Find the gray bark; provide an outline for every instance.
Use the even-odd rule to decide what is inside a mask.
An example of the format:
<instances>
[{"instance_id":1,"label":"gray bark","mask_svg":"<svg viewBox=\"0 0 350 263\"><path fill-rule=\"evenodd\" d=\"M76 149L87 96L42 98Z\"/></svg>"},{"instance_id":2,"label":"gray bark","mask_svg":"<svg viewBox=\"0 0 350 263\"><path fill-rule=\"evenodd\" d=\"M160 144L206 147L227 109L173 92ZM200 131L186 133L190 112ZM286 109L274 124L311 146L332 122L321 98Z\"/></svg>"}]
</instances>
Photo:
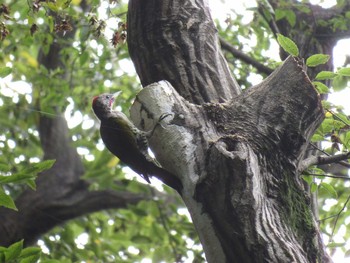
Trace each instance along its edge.
<instances>
[{"instance_id":1,"label":"gray bark","mask_svg":"<svg viewBox=\"0 0 350 263\"><path fill-rule=\"evenodd\" d=\"M167 118L163 128L158 128L149 143L163 167L176 174L185 186L181 195L189 210L203 246L208 262L330 262L325 251L318 228L310 208L310 198L304 191L298 168L305 154L310 137L323 119L323 111L319 97L306 74L303 63L299 59L290 57L262 83L242 93L235 83L218 49L216 31L207 29L207 38L188 37L193 32L200 35L202 27L210 28L214 25L208 13L206 1L154 1L130 0L128 13L129 49L142 83L147 84L163 79L169 81L150 85L139 94L131 111L132 120L142 129L149 130L162 113L172 113L172 118ZM193 83L193 73L211 72ZM191 59L191 53L187 50L196 50L199 60ZM191 28L180 25L196 25L196 30L191 32ZM205 66L208 70L198 70L198 65ZM212 58L201 63L203 57Z\"/></svg>"}]
</instances>

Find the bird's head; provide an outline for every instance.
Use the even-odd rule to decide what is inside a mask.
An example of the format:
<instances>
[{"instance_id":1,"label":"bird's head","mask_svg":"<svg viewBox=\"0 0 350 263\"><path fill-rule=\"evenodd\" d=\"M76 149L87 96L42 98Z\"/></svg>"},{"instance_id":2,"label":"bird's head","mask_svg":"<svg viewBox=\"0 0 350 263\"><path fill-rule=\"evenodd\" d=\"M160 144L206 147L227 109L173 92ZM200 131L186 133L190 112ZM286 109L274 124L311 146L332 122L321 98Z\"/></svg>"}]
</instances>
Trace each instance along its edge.
<instances>
[{"instance_id":1,"label":"bird's head","mask_svg":"<svg viewBox=\"0 0 350 263\"><path fill-rule=\"evenodd\" d=\"M116 98L121 92L122 91L119 91L113 94L102 94L93 98L92 105L93 110L96 115L99 119L102 119L106 113L110 112L112 109L113 102L114 102Z\"/></svg>"}]
</instances>

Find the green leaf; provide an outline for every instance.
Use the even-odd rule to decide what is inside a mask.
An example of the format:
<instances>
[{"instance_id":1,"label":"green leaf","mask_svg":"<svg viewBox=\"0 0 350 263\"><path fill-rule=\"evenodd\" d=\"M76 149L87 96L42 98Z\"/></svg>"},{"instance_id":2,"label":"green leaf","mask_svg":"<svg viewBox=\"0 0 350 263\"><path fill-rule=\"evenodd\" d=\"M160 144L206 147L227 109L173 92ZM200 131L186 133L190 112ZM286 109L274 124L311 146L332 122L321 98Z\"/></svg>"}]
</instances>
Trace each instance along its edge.
<instances>
[{"instance_id":1,"label":"green leaf","mask_svg":"<svg viewBox=\"0 0 350 263\"><path fill-rule=\"evenodd\" d=\"M12 198L3 191L4 190L0 188L0 206L2 206L18 211L18 210Z\"/></svg>"},{"instance_id":2,"label":"green leaf","mask_svg":"<svg viewBox=\"0 0 350 263\"><path fill-rule=\"evenodd\" d=\"M337 74L333 72L329 71L323 71L319 72L316 76L315 79L320 80L332 79L337 76Z\"/></svg>"},{"instance_id":3,"label":"green leaf","mask_svg":"<svg viewBox=\"0 0 350 263\"><path fill-rule=\"evenodd\" d=\"M54 31L54 20L52 16L49 16L47 17L48 21L49 29L51 33Z\"/></svg>"},{"instance_id":4,"label":"green leaf","mask_svg":"<svg viewBox=\"0 0 350 263\"><path fill-rule=\"evenodd\" d=\"M312 83L320 94L330 93L329 92L329 88L324 84L320 82L314 81Z\"/></svg>"},{"instance_id":5,"label":"green leaf","mask_svg":"<svg viewBox=\"0 0 350 263\"><path fill-rule=\"evenodd\" d=\"M29 179L26 183L32 190L36 190L36 186L35 179Z\"/></svg>"},{"instance_id":6,"label":"green leaf","mask_svg":"<svg viewBox=\"0 0 350 263\"><path fill-rule=\"evenodd\" d=\"M348 81L347 77L339 75L338 75L335 77L334 78L332 82L332 87L334 91L340 91L348 87L347 86Z\"/></svg>"},{"instance_id":7,"label":"green leaf","mask_svg":"<svg viewBox=\"0 0 350 263\"><path fill-rule=\"evenodd\" d=\"M314 67L319 65L324 64L328 61L330 57L329 55L320 54L316 54L311 56L306 60L306 65L309 67Z\"/></svg>"},{"instance_id":8,"label":"green leaf","mask_svg":"<svg viewBox=\"0 0 350 263\"><path fill-rule=\"evenodd\" d=\"M20 255L21 260L20 263L33 263L37 262L40 257L41 253L41 249L37 247L28 247L24 249L23 249Z\"/></svg>"},{"instance_id":9,"label":"green leaf","mask_svg":"<svg viewBox=\"0 0 350 263\"><path fill-rule=\"evenodd\" d=\"M299 54L299 51L297 46L292 40L287 37L284 36L280 34L277 34L277 40L280 45L284 50L286 52L291 55L296 56L300 55Z\"/></svg>"},{"instance_id":10,"label":"green leaf","mask_svg":"<svg viewBox=\"0 0 350 263\"><path fill-rule=\"evenodd\" d=\"M318 186L317 185L315 182L312 182L310 185L310 189L311 193L314 193L317 189Z\"/></svg>"},{"instance_id":11,"label":"green leaf","mask_svg":"<svg viewBox=\"0 0 350 263\"><path fill-rule=\"evenodd\" d=\"M3 78L9 75L10 73L11 75L12 69L13 68L7 67L1 67L0 70L0 77Z\"/></svg>"},{"instance_id":12,"label":"green leaf","mask_svg":"<svg viewBox=\"0 0 350 263\"><path fill-rule=\"evenodd\" d=\"M46 4L49 9L55 12L58 12L59 10L58 6L54 3L50 2L49 2Z\"/></svg>"},{"instance_id":13,"label":"green leaf","mask_svg":"<svg viewBox=\"0 0 350 263\"><path fill-rule=\"evenodd\" d=\"M347 244L345 243L337 243L334 242L330 243L326 246L329 248L343 247Z\"/></svg>"},{"instance_id":14,"label":"green leaf","mask_svg":"<svg viewBox=\"0 0 350 263\"><path fill-rule=\"evenodd\" d=\"M40 254L38 255L34 255L24 258L19 261L19 263L34 263L38 262L38 261L40 258Z\"/></svg>"},{"instance_id":15,"label":"green leaf","mask_svg":"<svg viewBox=\"0 0 350 263\"><path fill-rule=\"evenodd\" d=\"M12 260L16 259L20 256L23 246L23 240L22 240L13 244L6 249L6 251L4 251L5 257L5 261L8 262L12 261Z\"/></svg>"},{"instance_id":16,"label":"green leaf","mask_svg":"<svg viewBox=\"0 0 350 263\"><path fill-rule=\"evenodd\" d=\"M280 20L286 16L285 10L281 9L276 9L275 12L275 19L276 21Z\"/></svg>"},{"instance_id":17,"label":"green leaf","mask_svg":"<svg viewBox=\"0 0 350 263\"><path fill-rule=\"evenodd\" d=\"M85 51L80 55L79 59L81 67L82 66L88 61L89 57L89 53L86 51Z\"/></svg>"},{"instance_id":18,"label":"green leaf","mask_svg":"<svg viewBox=\"0 0 350 263\"><path fill-rule=\"evenodd\" d=\"M51 168L56 161L57 160L47 160L43 161L39 163L34 164L35 172L38 173L42 172Z\"/></svg>"},{"instance_id":19,"label":"green leaf","mask_svg":"<svg viewBox=\"0 0 350 263\"><path fill-rule=\"evenodd\" d=\"M339 70L338 69L337 73L342 76L345 76L350 77L350 68L343 68Z\"/></svg>"},{"instance_id":20,"label":"green leaf","mask_svg":"<svg viewBox=\"0 0 350 263\"><path fill-rule=\"evenodd\" d=\"M289 24L293 27L295 26L296 22L296 17L295 13L291 10L286 10L286 18Z\"/></svg>"},{"instance_id":21,"label":"green leaf","mask_svg":"<svg viewBox=\"0 0 350 263\"><path fill-rule=\"evenodd\" d=\"M141 235L136 235L132 237L131 240L132 242L140 244L147 244L153 241L149 238L149 237Z\"/></svg>"},{"instance_id":22,"label":"green leaf","mask_svg":"<svg viewBox=\"0 0 350 263\"><path fill-rule=\"evenodd\" d=\"M331 194L333 198L337 198L337 193L333 186L327 183L323 182L321 182L320 185L320 187L324 188L327 192Z\"/></svg>"},{"instance_id":23,"label":"green leaf","mask_svg":"<svg viewBox=\"0 0 350 263\"><path fill-rule=\"evenodd\" d=\"M312 142L316 142L323 141L325 140L324 136L323 136L319 134L314 134L311 139Z\"/></svg>"},{"instance_id":24,"label":"green leaf","mask_svg":"<svg viewBox=\"0 0 350 263\"><path fill-rule=\"evenodd\" d=\"M45 170L46 170L50 169L55 162L55 160L47 160L42 162L33 164L32 166L27 168L20 172L10 176L0 176L0 184L11 183L22 183L24 182L28 184L31 188L35 188L34 178L35 179L37 175L37 174Z\"/></svg>"},{"instance_id":25,"label":"green leaf","mask_svg":"<svg viewBox=\"0 0 350 263\"><path fill-rule=\"evenodd\" d=\"M302 177L304 180L305 181L310 185L313 181L313 180L312 176L306 175L302 175Z\"/></svg>"},{"instance_id":26,"label":"green leaf","mask_svg":"<svg viewBox=\"0 0 350 263\"><path fill-rule=\"evenodd\" d=\"M26 174L21 172L10 176L0 176L0 184L11 183L20 183L28 181L29 179L33 179L35 177L31 174Z\"/></svg>"}]
</instances>

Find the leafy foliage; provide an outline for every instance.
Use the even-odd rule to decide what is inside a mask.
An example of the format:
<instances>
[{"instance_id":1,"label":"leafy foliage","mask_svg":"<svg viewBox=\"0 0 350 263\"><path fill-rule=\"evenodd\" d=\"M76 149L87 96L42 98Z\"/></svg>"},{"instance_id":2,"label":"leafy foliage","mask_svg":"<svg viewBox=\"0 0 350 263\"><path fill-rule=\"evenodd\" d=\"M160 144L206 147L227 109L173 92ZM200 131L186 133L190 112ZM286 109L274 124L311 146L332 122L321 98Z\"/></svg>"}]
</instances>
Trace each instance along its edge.
<instances>
[{"instance_id":1,"label":"leafy foliage","mask_svg":"<svg viewBox=\"0 0 350 263\"><path fill-rule=\"evenodd\" d=\"M16 210L13 200L28 186L34 189L35 175L52 165L54 161L42 160L42 150L38 128L39 116L58 117L59 111L68 122L72 144L82 156L86 172L83 178L89 182L91 191L95 191L104 189L142 193L153 196L148 186L135 181L136 176L128 172L126 177L124 170L117 159L106 151L101 143L97 122L91 111L91 100L94 95L106 92L123 91L118 101L118 107L127 112L140 86L131 65L126 45L120 40L116 43L115 32L123 33L118 24L126 21L126 3L110 3L107 7L87 13L79 5L82 1L28 1L25 7L21 1L8 1L4 3L9 6L11 21L5 19L4 22L9 33L4 40L0 42L1 49L5 51L0 54L1 65L7 65L0 69L1 80L0 117L0 182L4 189L0 193L0 204ZM172 262L175 258L190 257L203 261L203 253L196 233L182 202L168 189L164 189L162 197L154 195L153 200L141 203L116 211L104 211L73 220L52 230L37 243L42 249L41 262L72 262L90 260L94 262L139 261L144 258ZM40 253L33 255L31 262L29 255L30 250L41 251L37 248L23 248L23 242L14 244L18 251L11 247L1 249L3 259L35 263ZM49 47L55 41L64 48L57 55L61 61L60 66L53 70L39 63L38 56L49 53ZM72 32L76 28L70 44L64 36ZM92 1L90 5L99 6L103 1ZM29 256L27 261L22 254ZM110 42L113 36L114 43Z\"/></svg>"},{"instance_id":2,"label":"leafy foliage","mask_svg":"<svg viewBox=\"0 0 350 263\"><path fill-rule=\"evenodd\" d=\"M140 86L134 73L131 69L127 48L121 39L126 18L126 4L99 0L86 1L93 7L89 13L83 9L80 0L36 1L13 1L5 0L4 5L9 8L0 14L0 46L2 51L0 55L0 94L0 205L16 210L13 200L28 186L34 189L37 174L53 165L53 161L43 161L38 127L39 115L56 116L60 111L68 121L72 143L83 159L86 172L83 178L90 183L91 191L105 189L143 193L150 195L153 199L116 211L102 211L73 220L53 229L38 242L43 251L40 262L75 262L79 261L102 262L133 262L148 258L156 262L172 262L176 259L192 258L196 262L204 261L200 243L182 202L166 189L160 197L143 184L130 179L135 177L130 173L126 175L118 160L105 151L100 141L96 123L90 109L90 100L94 95L109 91L124 90L118 102L121 109L126 112ZM266 21L285 19L292 28L298 21L295 14L286 1L281 1L283 5L275 10L263 11L267 20L258 15L258 8L250 8L256 14L247 22L241 14L232 10L224 23L216 21L220 36L255 60L273 69L281 62L266 54L277 43ZM346 209L349 199L348 168L342 166L336 175L343 178L330 178L335 172L324 167L309 167L304 176L312 192L318 192L322 232L328 237L330 251L339 246L346 252L345 242L350 236L349 231L343 231L347 227L350 210ZM321 143L322 153L330 155L350 150L350 120L340 107L324 100L323 105L327 110L325 120L312 138L312 143ZM312 82L320 94L348 89L349 66L334 71L320 71ZM238 60L230 52L225 52L225 56L233 73L241 86L247 88L255 84L256 78L261 79L266 76L253 67ZM13 262L36 262L42 251L36 247L24 248L21 240L7 248L0 247L0 261ZM48 54L51 43L56 43L63 47L58 55L62 64L53 71L38 62L38 56ZM278 35L277 40L285 51L295 57L300 53L294 42L286 36ZM344 15L330 21L318 21L336 30L348 27L349 11ZM316 54L306 59L307 67L316 67L328 61L329 56ZM307 5L300 3L295 7L305 13L311 12ZM332 87L328 87L321 81L333 79ZM70 41L63 36L73 33ZM337 242L331 242L337 236Z\"/></svg>"},{"instance_id":3,"label":"leafy foliage","mask_svg":"<svg viewBox=\"0 0 350 263\"><path fill-rule=\"evenodd\" d=\"M7 248L4 247L0 247L0 262L13 263L17 262L24 263L28 263L37 262L37 261L40 257L41 253L41 249L39 248L33 247L23 248L23 240L20 241L13 244Z\"/></svg>"},{"instance_id":4,"label":"leafy foliage","mask_svg":"<svg viewBox=\"0 0 350 263\"><path fill-rule=\"evenodd\" d=\"M34 190L36 186L35 184L35 180L38 174L43 171L51 168L55 161L53 160L47 160L40 163L35 163L31 165L31 167L25 169L17 173L13 174L8 170L8 175L4 170L1 172L6 174L6 175L0 175L0 185L6 187L6 184L17 184L24 183ZM11 196L7 195L4 190L0 187L0 206L4 206L11 209L18 210Z\"/></svg>"}]
</instances>

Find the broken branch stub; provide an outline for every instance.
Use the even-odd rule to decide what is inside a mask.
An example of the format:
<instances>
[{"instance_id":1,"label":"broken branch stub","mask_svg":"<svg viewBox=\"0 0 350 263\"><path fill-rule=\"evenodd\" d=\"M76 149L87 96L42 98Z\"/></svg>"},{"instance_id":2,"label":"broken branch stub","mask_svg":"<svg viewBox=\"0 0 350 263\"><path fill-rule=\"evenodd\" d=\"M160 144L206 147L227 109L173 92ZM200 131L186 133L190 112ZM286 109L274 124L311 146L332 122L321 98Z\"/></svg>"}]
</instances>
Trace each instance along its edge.
<instances>
[{"instance_id":1,"label":"broken branch stub","mask_svg":"<svg viewBox=\"0 0 350 263\"><path fill-rule=\"evenodd\" d=\"M152 149L157 159L162 165L166 169L179 176L181 180L190 181L189 185L195 185L199 179L200 175L204 173L204 155L208 147L209 141L213 141L217 139L211 132L216 129L210 124L200 106L189 103L181 97L171 85L171 84L165 81L161 81L150 85L143 89L138 95L131 109L131 118L138 127L146 131L151 130L163 114L170 114L163 119L158 127L149 141Z\"/></svg>"},{"instance_id":2,"label":"broken branch stub","mask_svg":"<svg viewBox=\"0 0 350 263\"><path fill-rule=\"evenodd\" d=\"M185 175L193 183L204 180L206 173L206 151L217 141L224 142L228 151L230 151L230 147L238 141L248 143L255 153L266 155L283 156L294 166L302 159L310 138L323 119L323 111L318 94L305 73L302 62L296 58L290 56L278 69L262 82L226 103L210 103L199 106L189 103L181 97L171 85L165 81L157 82L146 87L139 93L131 110L131 117L139 128L150 131L162 114L171 114L163 120L150 140L150 144L157 158L165 168L179 175Z\"/></svg>"},{"instance_id":3,"label":"broken branch stub","mask_svg":"<svg viewBox=\"0 0 350 263\"><path fill-rule=\"evenodd\" d=\"M164 168L176 175L183 183L182 197L190 212L209 262L214 262L219 258L224 262L230 262L244 255L246 262L251 262L263 255L272 262L315 262L323 256L320 236L308 203L308 198L304 193L298 170L298 162L302 159L311 136L322 120L324 115L319 96L305 73L302 63L297 58L289 57L284 63L259 85L253 87L226 103L210 103L197 106L189 103L179 95L168 82L162 81L148 86L139 93L131 111L131 116L138 127L144 130L151 130L161 115L167 113L173 114L165 118L150 140L150 145L157 158Z\"/></svg>"}]
</instances>

